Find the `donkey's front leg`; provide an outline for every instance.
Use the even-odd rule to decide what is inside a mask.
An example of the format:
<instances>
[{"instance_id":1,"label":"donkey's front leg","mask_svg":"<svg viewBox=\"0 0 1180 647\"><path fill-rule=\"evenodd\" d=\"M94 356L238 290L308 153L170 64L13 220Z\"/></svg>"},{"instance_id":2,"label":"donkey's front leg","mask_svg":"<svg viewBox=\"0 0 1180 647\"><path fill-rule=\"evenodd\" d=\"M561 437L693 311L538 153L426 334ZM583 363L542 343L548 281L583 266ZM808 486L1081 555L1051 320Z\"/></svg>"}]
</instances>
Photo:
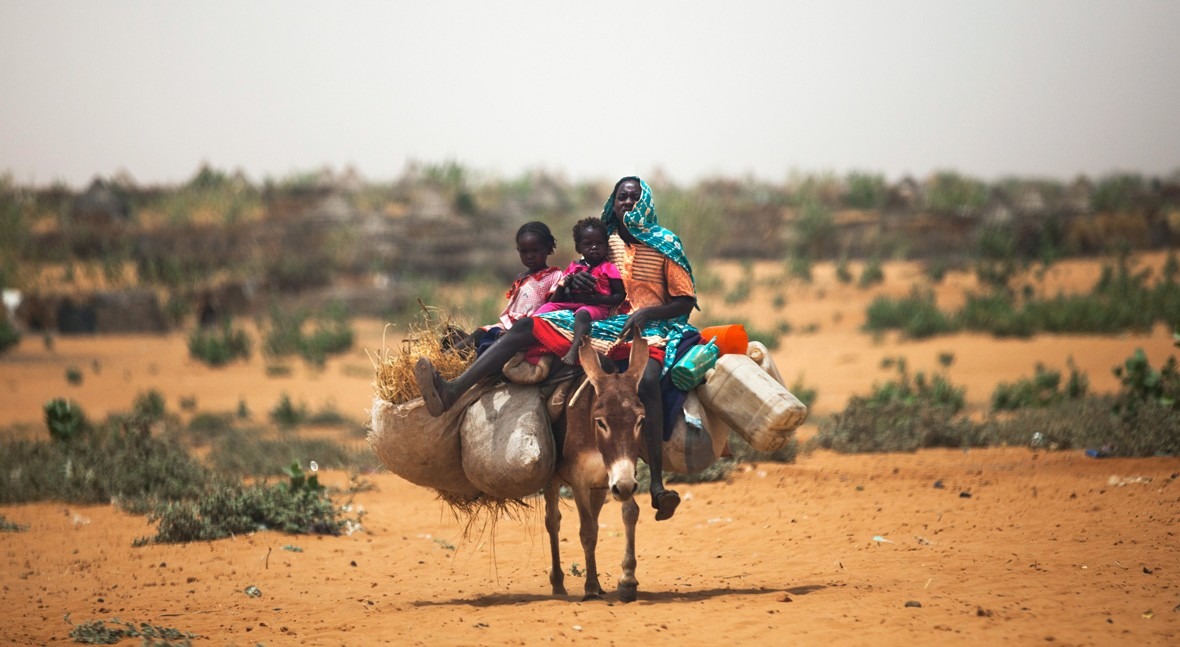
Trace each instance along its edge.
<instances>
[{"instance_id":1,"label":"donkey's front leg","mask_svg":"<svg viewBox=\"0 0 1180 647\"><path fill-rule=\"evenodd\" d=\"M603 592L599 582L595 554L599 528L598 517L605 501L606 492L605 488L594 488L584 493L575 493L579 515L580 525L579 533L586 561L586 579L584 600L596 599L602 597Z\"/></svg>"},{"instance_id":2,"label":"donkey's front leg","mask_svg":"<svg viewBox=\"0 0 1180 647\"><path fill-rule=\"evenodd\" d=\"M638 582L634 574L637 563L635 552L635 531L639 514L639 507L634 496L622 504L622 516L625 532L625 552L622 564L623 575L618 584L618 593L620 601L625 602L636 601Z\"/></svg>"},{"instance_id":3,"label":"donkey's front leg","mask_svg":"<svg viewBox=\"0 0 1180 647\"><path fill-rule=\"evenodd\" d=\"M552 588L552 594L564 596L567 592L563 582L564 578L560 560L559 535L561 516L559 504L560 485L556 482L552 482L544 489L545 511L545 525L548 532L551 551L551 562L550 581Z\"/></svg>"}]
</instances>

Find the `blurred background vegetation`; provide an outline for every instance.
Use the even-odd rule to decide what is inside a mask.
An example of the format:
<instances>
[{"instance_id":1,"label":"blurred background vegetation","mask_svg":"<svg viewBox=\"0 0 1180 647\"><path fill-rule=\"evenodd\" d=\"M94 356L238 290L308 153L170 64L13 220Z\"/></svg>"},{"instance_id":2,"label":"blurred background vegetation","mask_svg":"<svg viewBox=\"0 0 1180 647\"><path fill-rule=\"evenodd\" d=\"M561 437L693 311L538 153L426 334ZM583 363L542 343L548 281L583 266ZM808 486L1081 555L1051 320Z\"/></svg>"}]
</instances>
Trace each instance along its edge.
<instances>
[{"instance_id":1,"label":"blurred background vegetation","mask_svg":"<svg viewBox=\"0 0 1180 647\"><path fill-rule=\"evenodd\" d=\"M128 176L97 178L81 192L61 185L30 188L0 175L0 284L24 295L15 316L25 331L62 333L163 331L197 324L214 327L230 316L262 317L280 307L306 319L328 310L400 320L416 310L418 299L464 311L479 322L495 318L502 288L521 268L512 247L515 229L530 219L547 223L559 241L555 263L575 256L568 228L579 218L599 214L613 181L573 182L539 171L508 179L484 177L456 162L412 165L394 181L368 182L351 171L321 170L258 183L205 164L182 186L139 186ZM791 277L809 281L812 262L866 260L862 287L881 279L870 273L884 258L924 261L933 279L950 268L973 268L982 282L1003 291L1018 270L1070 256L1107 255L1173 247L1180 236L1180 174L1162 178L1127 173L1068 181L1010 178L990 183L948 170L920 179L905 177L895 183L871 172L793 174L777 184L752 179L712 178L684 187L657 175L650 177L662 223L680 234L705 288L710 260L782 259ZM452 298L445 285L494 288L491 292L463 288ZM841 280L856 280L845 270Z\"/></svg>"}]
</instances>

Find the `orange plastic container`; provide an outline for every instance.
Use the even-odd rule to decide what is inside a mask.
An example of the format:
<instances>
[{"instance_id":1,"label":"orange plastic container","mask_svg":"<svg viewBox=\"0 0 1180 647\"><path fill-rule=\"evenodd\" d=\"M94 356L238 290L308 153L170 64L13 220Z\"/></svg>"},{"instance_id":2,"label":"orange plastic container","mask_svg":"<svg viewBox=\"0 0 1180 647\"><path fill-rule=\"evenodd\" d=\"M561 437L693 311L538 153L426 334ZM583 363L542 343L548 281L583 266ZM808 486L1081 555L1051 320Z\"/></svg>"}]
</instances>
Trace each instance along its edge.
<instances>
[{"instance_id":1,"label":"orange plastic container","mask_svg":"<svg viewBox=\"0 0 1180 647\"><path fill-rule=\"evenodd\" d=\"M702 340L708 340L716 336L716 344L721 354L745 354L749 343L748 335L742 324L728 324L708 327L700 330Z\"/></svg>"}]
</instances>

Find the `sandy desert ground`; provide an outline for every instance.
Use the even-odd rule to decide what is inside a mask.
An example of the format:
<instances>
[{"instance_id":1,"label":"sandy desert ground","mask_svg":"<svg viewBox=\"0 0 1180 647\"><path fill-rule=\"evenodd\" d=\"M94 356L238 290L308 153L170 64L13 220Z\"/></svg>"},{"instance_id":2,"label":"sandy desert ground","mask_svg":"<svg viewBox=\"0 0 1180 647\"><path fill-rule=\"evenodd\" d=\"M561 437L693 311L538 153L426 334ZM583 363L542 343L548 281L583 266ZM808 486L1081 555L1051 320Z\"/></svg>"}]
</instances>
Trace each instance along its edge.
<instances>
[{"instance_id":1,"label":"sandy desert ground","mask_svg":"<svg viewBox=\"0 0 1180 647\"><path fill-rule=\"evenodd\" d=\"M131 546L153 530L146 520L111 507L54 503L0 506L0 514L28 530L0 533L0 643L63 644L73 623L114 618L167 626L199 634L198 645L524 644L551 642L686 644L787 642L867 645L1001 643L1176 645L1180 632L1180 458L1091 459L1079 452L1048 452L1017 448L880 455L801 454L797 463L745 465L726 482L679 486L686 500L672 521L655 523L646 507L638 529L639 601L580 601L580 578L568 574L582 559L571 507L567 508L562 547L570 597L554 598L549 594L547 542L537 509L469 536L432 493L385 472L367 477L377 488L355 496L366 512L363 531L340 537L295 536L266 532L203 544ZM917 342L860 333L865 306L876 293L905 294L922 273L915 264L889 264L885 286L868 291L836 282L831 266L817 266L813 284L787 286L781 310L771 305L775 288L759 287L749 301L730 307L717 294L703 303L707 318L743 317L768 330L784 317L795 329L773 354L788 383L799 377L819 393L812 420L842 409L848 397L892 376L880 367L882 358L903 356L915 370L937 370L939 353L955 354L947 374L975 407L985 407L996 384L1032 375L1035 361L1063 371L1068 356L1088 375L1094 392L1117 388L1111 368L1141 347L1155 366L1174 353L1169 328L1112 337L1062 336L1003 341L980 335L954 335ZM262 358L214 370L188 359L184 336L57 337L51 349L33 335L0 359L0 424L28 436L44 435L40 406L51 397L70 396L93 418L128 408L137 393L155 388L173 409L181 398L193 398L201 411L233 411L243 399L256 413L270 409L284 393L313 410L329 407L361 419L372 398L372 369L364 351L381 348L383 323L357 321L358 349L317 372L296 363L290 376L267 377ZM604 588L614 589L621 555L619 505L607 503L599 551ZM1098 274L1097 263L1074 261L1054 265L1046 281L1066 289L1088 288ZM951 306L973 279L954 273L937 287L940 304ZM71 387L63 376L70 365L84 371L83 384ZM781 273L781 266L757 265L759 278ZM737 265L718 269L728 281L741 274ZM346 474L329 472L324 481L344 485ZM244 594L247 586L259 587L261 598ZM815 433L810 421L799 435Z\"/></svg>"}]
</instances>

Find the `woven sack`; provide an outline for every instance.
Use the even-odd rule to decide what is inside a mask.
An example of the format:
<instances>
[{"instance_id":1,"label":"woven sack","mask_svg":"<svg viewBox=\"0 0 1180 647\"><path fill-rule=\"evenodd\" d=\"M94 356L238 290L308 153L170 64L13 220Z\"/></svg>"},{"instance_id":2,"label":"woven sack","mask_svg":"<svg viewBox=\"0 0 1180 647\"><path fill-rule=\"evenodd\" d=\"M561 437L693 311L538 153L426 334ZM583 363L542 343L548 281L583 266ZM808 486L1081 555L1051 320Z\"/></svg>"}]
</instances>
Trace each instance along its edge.
<instances>
[{"instance_id":1,"label":"woven sack","mask_svg":"<svg viewBox=\"0 0 1180 647\"><path fill-rule=\"evenodd\" d=\"M503 499L518 499L534 494L548 484L554 473L556 461L555 443L546 407L539 387L504 384L487 392L469 407L460 425L460 440L463 472L473 485L486 494Z\"/></svg>"},{"instance_id":2,"label":"woven sack","mask_svg":"<svg viewBox=\"0 0 1180 647\"><path fill-rule=\"evenodd\" d=\"M375 398L371 412L371 428L368 434L369 444L381 462L392 472L414 484L458 495L473 496L481 491L466 477L461 458L459 424L465 409L457 405L440 417L431 417L420 397L402 404L392 404L380 398Z\"/></svg>"}]
</instances>

